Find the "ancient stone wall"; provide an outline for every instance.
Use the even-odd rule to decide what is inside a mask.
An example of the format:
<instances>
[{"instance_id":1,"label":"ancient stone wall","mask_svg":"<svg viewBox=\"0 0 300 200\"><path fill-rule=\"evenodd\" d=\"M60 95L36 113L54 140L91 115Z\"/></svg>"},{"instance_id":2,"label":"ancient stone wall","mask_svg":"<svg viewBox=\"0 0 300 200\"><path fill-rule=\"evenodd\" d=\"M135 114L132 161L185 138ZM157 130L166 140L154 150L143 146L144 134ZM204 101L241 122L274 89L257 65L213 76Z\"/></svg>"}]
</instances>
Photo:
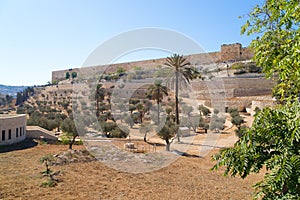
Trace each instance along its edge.
<instances>
[{"instance_id":1,"label":"ancient stone wall","mask_svg":"<svg viewBox=\"0 0 300 200\"><path fill-rule=\"evenodd\" d=\"M130 62L115 64L97 66L91 67L78 68L56 71L52 71L52 82L64 80L66 79L66 74L68 71L71 75L72 72L77 72L78 77L94 77L96 78L105 72L108 73L113 73L120 67L124 68L128 71L132 69L137 66L146 69L152 69L156 67L163 66L166 61L166 58L158 58L160 59L155 59L140 61ZM249 60L253 57L252 51L247 48L242 48L242 45L238 43L234 44L222 44L220 52L215 52L195 54L185 56L190 63L196 66L200 65L216 63L232 61Z\"/></svg>"},{"instance_id":2,"label":"ancient stone wall","mask_svg":"<svg viewBox=\"0 0 300 200\"><path fill-rule=\"evenodd\" d=\"M219 85L214 87L218 90L213 90L211 86L209 88L209 81L192 81L192 87L193 91L198 99L209 101L211 100L212 96L216 96L216 98L219 96L220 101L225 100L228 107L234 105L230 102L234 102L234 104L241 105L248 107L251 102L256 99L256 95L257 96L272 96L272 88L274 84L273 80L266 79L263 77L255 78L257 77L249 78L237 78L231 77L233 78L223 78L220 80L210 80L210 82L218 82ZM213 94L217 92L219 94ZM246 96L248 98L242 98ZM250 98L254 96L255 98Z\"/></svg>"},{"instance_id":3,"label":"ancient stone wall","mask_svg":"<svg viewBox=\"0 0 300 200\"><path fill-rule=\"evenodd\" d=\"M239 60L241 59L242 49L242 45L238 43L234 44L225 44L221 45L221 59L224 61L235 60Z\"/></svg>"},{"instance_id":4,"label":"ancient stone wall","mask_svg":"<svg viewBox=\"0 0 300 200\"><path fill-rule=\"evenodd\" d=\"M242 48L241 56L241 60L248 60L252 59L254 54L253 53L250 48Z\"/></svg>"}]
</instances>

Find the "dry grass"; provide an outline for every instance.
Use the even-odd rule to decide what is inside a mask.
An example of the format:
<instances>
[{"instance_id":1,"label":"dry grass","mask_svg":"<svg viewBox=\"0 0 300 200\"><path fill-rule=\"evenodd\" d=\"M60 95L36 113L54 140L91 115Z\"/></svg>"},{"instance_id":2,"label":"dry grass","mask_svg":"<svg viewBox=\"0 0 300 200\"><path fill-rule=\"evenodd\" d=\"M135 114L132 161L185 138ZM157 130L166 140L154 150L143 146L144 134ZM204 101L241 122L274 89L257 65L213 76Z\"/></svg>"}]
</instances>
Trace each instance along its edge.
<instances>
[{"instance_id":1,"label":"dry grass","mask_svg":"<svg viewBox=\"0 0 300 200\"><path fill-rule=\"evenodd\" d=\"M49 154L55 154L67 150L67 146L46 144L24 149L0 153L0 199L65 199L63 200L73 199L176 199L251 199L253 191L251 185L261 179L261 174L251 176L244 180L238 178L226 177L222 176L222 171L212 172L209 170L213 165L209 156L201 158L182 157L167 167L151 173L135 174L120 172L107 167L103 164L99 162L81 163L77 163L61 166L52 166L51 169L56 171L61 170L62 174L59 178L63 180L54 188L46 188L40 187L42 180L40 172L44 170L44 166L39 163L39 159L43 156ZM84 148L83 146L74 147L78 149ZM218 152L215 149L211 154Z\"/></svg>"}]
</instances>

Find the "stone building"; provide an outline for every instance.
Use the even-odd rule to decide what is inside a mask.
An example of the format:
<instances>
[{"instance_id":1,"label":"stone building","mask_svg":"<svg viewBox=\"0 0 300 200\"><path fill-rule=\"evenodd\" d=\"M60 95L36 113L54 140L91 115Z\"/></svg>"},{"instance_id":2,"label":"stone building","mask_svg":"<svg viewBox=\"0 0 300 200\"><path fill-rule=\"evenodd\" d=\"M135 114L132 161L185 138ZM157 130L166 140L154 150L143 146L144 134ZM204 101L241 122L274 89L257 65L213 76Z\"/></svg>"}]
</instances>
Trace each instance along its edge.
<instances>
[{"instance_id":1,"label":"stone building","mask_svg":"<svg viewBox=\"0 0 300 200\"><path fill-rule=\"evenodd\" d=\"M24 114L20 115L0 115L0 146L5 145L9 145L23 141L26 137L26 115Z\"/></svg>"}]
</instances>

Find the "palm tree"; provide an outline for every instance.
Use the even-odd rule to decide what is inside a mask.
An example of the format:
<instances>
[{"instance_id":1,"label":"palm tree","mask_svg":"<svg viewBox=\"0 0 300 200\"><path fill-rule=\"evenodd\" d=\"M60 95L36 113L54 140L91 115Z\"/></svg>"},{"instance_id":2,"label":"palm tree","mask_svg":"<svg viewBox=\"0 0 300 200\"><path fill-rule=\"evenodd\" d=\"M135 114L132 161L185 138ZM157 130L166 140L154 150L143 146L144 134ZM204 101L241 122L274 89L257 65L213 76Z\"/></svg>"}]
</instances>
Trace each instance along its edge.
<instances>
[{"instance_id":1,"label":"palm tree","mask_svg":"<svg viewBox=\"0 0 300 200\"><path fill-rule=\"evenodd\" d=\"M179 107L178 109L179 103L178 97L179 89L179 84L183 84L186 83L190 84L190 80L197 78L200 74L199 73L195 68L190 67L189 68L190 64L182 55L176 54L171 55L173 56L167 57L167 61L165 65L171 68L175 71L175 104L176 124L178 125L180 124L179 117ZM177 137L179 143L180 141L179 134L177 134ZM179 79L183 82L184 83L179 83Z\"/></svg>"},{"instance_id":2,"label":"palm tree","mask_svg":"<svg viewBox=\"0 0 300 200\"><path fill-rule=\"evenodd\" d=\"M162 85L162 81L160 80L155 80L154 84L149 87L148 90L148 97L153 100L156 100L158 111L158 126L160 123L160 112L159 105L162 100L164 95L168 95L167 87Z\"/></svg>"}]
</instances>

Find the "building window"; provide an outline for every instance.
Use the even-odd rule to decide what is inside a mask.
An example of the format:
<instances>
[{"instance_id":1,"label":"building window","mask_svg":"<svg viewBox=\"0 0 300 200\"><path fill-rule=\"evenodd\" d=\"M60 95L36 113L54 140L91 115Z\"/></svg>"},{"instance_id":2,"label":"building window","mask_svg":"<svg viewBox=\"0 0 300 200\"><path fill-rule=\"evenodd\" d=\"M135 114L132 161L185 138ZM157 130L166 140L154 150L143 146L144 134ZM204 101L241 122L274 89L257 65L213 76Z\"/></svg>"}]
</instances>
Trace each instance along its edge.
<instances>
[{"instance_id":1,"label":"building window","mask_svg":"<svg viewBox=\"0 0 300 200\"><path fill-rule=\"evenodd\" d=\"M2 141L5 141L5 130L2 130Z\"/></svg>"},{"instance_id":2,"label":"building window","mask_svg":"<svg viewBox=\"0 0 300 200\"><path fill-rule=\"evenodd\" d=\"M8 136L8 140L11 140L11 129L9 129Z\"/></svg>"},{"instance_id":3,"label":"building window","mask_svg":"<svg viewBox=\"0 0 300 200\"><path fill-rule=\"evenodd\" d=\"M18 130L20 129L16 128L16 137L20 136L18 134Z\"/></svg>"}]
</instances>

